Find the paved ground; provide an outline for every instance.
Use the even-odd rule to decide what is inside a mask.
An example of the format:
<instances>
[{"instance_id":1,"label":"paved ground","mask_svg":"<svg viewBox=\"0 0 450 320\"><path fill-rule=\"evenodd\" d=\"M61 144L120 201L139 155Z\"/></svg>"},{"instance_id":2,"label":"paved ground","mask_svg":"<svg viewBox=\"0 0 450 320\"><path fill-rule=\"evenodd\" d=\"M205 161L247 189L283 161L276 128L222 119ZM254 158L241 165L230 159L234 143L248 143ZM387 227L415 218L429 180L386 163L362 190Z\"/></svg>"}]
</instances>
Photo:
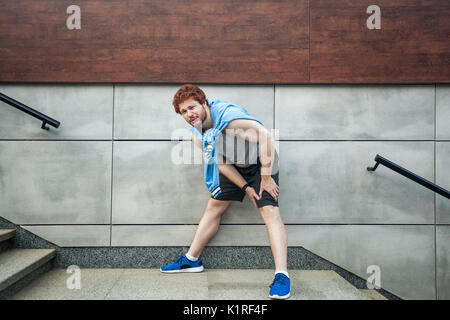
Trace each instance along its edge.
<instances>
[{"instance_id":1,"label":"paved ground","mask_svg":"<svg viewBox=\"0 0 450 320\"><path fill-rule=\"evenodd\" d=\"M10 299L48 299L63 300L74 299L84 300L95 299L99 300L110 299L157 300L162 299L177 300L181 299L196 300L257 300L268 299L269 288L274 276L272 270L225 270L213 269L193 274L162 274L156 269L80 269L81 289L67 289L68 278L73 279L74 274L67 273L65 269L52 269ZM305 270L290 270L291 286L291 295L290 300L316 299L321 300L331 299L350 300L364 300L371 299L333 271Z\"/></svg>"}]
</instances>

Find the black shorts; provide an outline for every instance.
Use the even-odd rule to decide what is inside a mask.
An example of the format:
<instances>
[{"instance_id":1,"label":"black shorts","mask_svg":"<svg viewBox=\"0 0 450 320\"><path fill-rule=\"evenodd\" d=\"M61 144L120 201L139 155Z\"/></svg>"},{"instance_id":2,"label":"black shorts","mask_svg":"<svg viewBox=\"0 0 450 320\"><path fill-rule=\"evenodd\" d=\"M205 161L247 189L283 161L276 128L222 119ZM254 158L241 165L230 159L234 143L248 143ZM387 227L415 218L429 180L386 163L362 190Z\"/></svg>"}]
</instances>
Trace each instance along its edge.
<instances>
[{"instance_id":1,"label":"black shorts","mask_svg":"<svg viewBox=\"0 0 450 320\"><path fill-rule=\"evenodd\" d=\"M242 202L246 194L236 185L223 175L220 172L219 175L220 186L222 193L215 200L234 201L238 201ZM254 188L255 192L259 195L261 180L261 165L258 160L258 164L254 164L244 168L240 167L234 165L234 166L251 187ZM278 207L278 202L267 192L263 190L262 196L260 200L255 199L258 207L259 208L269 205ZM279 176L278 172L272 175L272 177L277 185L279 186Z\"/></svg>"}]
</instances>

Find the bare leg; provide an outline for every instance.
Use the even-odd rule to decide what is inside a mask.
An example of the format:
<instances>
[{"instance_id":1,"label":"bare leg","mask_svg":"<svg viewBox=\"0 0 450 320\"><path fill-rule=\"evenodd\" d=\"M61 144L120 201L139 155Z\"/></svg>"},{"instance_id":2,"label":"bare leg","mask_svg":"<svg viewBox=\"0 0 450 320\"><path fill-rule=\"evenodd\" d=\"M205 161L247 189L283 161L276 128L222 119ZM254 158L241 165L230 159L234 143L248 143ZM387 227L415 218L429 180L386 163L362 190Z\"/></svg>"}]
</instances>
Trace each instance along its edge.
<instances>
[{"instance_id":1,"label":"bare leg","mask_svg":"<svg viewBox=\"0 0 450 320\"><path fill-rule=\"evenodd\" d=\"M269 205L258 209L259 210L264 221L268 232L269 240L275 264L275 270L287 270L287 233L283 222L281 217L279 208L274 206Z\"/></svg>"},{"instance_id":2,"label":"bare leg","mask_svg":"<svg viewBox=\"0 0 450 320\"><path fill-rule=\"evenodd\" d=\"M231 201L226 201L218 200L211 198L208 202L205 211L196 231L196 233L193 241L188 252L191 255L198 258L206 245L213 237L218 231L222 214L224 213L231 203Z\"/></svg>"}]
</instances>

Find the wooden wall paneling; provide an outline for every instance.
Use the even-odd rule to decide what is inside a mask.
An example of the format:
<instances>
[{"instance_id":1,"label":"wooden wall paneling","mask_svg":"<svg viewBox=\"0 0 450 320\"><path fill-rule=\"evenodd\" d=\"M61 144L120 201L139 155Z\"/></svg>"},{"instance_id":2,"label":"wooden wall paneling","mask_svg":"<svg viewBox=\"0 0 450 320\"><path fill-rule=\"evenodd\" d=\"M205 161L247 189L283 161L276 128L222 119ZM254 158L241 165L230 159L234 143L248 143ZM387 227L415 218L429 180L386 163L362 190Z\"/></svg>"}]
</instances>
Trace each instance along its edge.
<instances>
[{"instance_id":1,"label":"wooden wall paneling","mask_svg":"<svg viewBox=\"0 0 450 320\"><path fill-rule=\"evenodd\" d=\"M450 1L430 0L310 0L310 7L311 31L310 29L311 45L310 59L311 66L310 75L312 83L401 83L424 82L450 82ZM366 13L366 8L374 3L381 8L381 30L369 30L366 25L366 20L371 15Z\"/></svg>"},{"instance_id":2,"label":"wooden wall paneling","mask_svg":"<svg viewBox=\"0 0 450 320\"><path fill-rule=\"evenodd\" d=\"M0 81L9 82L143 82L156 83L179 82L226 83L300 83L309 81L309 39L308 0L193 0L189 1L175 0L79 0L75 2L81 9L81 30L70 30L66 27L67 7L74 2L61 0L0 0Z\"/></svg>"}]
</instances>

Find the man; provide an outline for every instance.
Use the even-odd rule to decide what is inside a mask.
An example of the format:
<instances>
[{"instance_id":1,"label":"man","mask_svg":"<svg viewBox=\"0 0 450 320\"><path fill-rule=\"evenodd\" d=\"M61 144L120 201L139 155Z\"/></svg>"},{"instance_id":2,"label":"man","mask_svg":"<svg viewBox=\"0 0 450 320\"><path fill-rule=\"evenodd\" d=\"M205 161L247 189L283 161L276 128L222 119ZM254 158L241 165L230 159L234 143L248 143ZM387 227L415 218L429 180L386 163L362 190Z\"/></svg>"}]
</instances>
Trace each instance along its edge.
<instances>
[{"instance_id":1,"label":"man","mask_svg":"<svg viewBox=\"0 0 450 320\"><path fill-rule=\"evenodd\" d=\"M209 102L201 89L195 85L185 84L174 94L173 105L176 112L182 116L191 126L191 140L205 152L205 181L211 193L211 198L208 202L188 252L171 264L161 267L160 271L166 273L189 272L199 272L204 271L202 261L199 257L204 248L217 232L220 224L221 216L233 201L242 201L246 194L255 207L259 210L267 228L270 244L275 264L275 278L270 288L269 296L274 299L287 299L290 295L290 282L287 270L287 233L279 211L278 202L279 193L278 180L278 157L272 135L261 123L258 119L252 117L242 108L219 99ZM234 152L236 147L228 144L236 139L246 142L245 152ZM256 158L252 156L250 145L257 147Z\"/></svg>"}]
</instances>

